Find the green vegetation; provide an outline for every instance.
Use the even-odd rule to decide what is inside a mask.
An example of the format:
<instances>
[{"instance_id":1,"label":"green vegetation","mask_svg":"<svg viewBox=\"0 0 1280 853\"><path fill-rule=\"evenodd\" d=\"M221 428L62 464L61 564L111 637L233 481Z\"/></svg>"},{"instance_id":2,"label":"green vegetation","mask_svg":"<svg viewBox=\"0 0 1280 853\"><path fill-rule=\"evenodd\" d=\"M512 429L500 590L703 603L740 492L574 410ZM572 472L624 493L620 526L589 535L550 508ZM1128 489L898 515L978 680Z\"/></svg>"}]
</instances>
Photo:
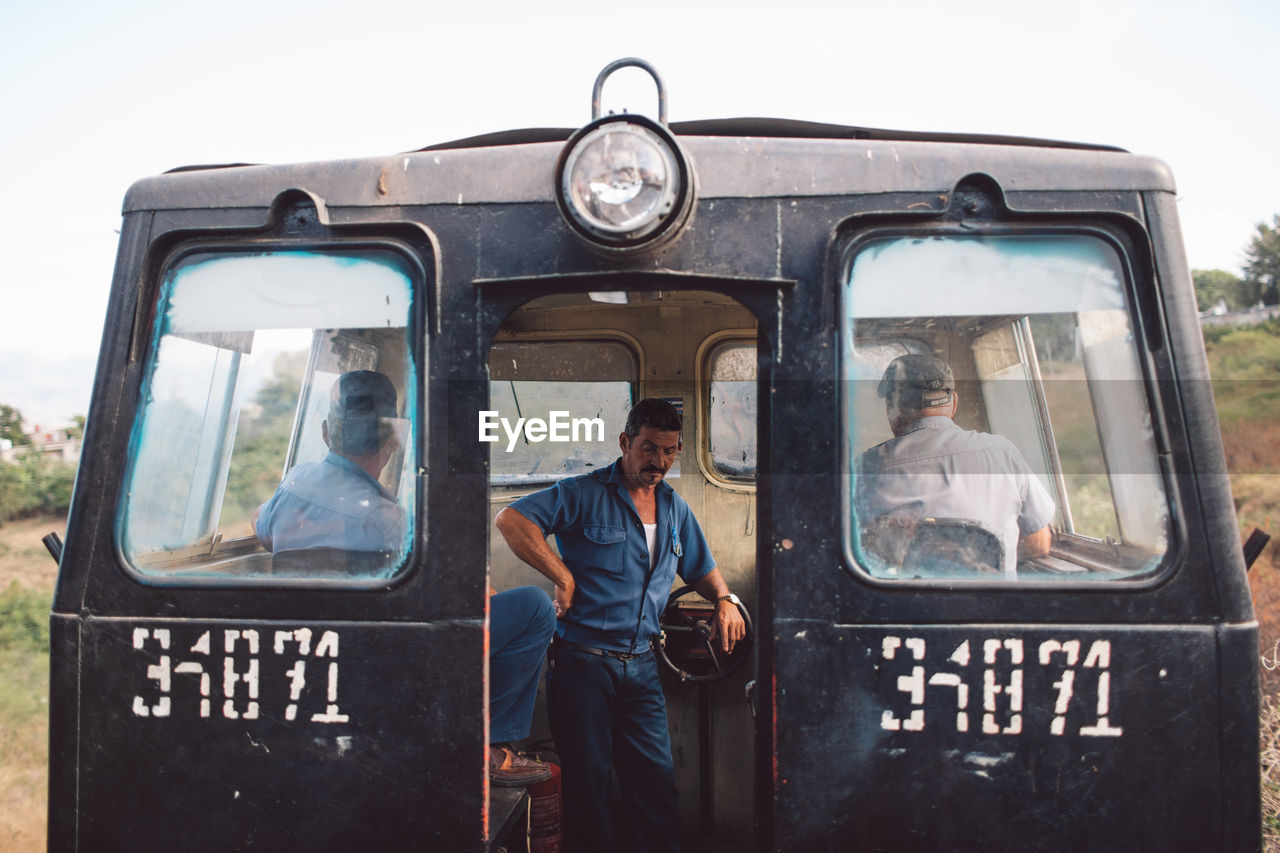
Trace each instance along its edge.
<instances>
[{"instance_id":1,"label":"green vegetation","mask_svg":"<svg viewBox=\"0 0 1280 853\"><path fill-rule=\"evenodd\" d=\"M1210 362L1210 374L1213 379L1216 407L1224 430L1251 423L1261 426L1268 422L1275 422L1280 413L1280 317L1251 327L1205 327L1205 340ZM1262 473L1232 468L1235 473Z\"/></svg>"},{"instance_id":2,"label":"green vegetation","mask_svg":"<svg viewBox=\"0 0 1280 853\"><path fill-rule=\"evenodd\" d=\"M1222 301L1229 310L1242 310L1258 304L1273 305L1280 304L1280 213L1274 217L1273 227L1259 222L1255 227L1255 232L1244 251L1243 278L1221 269L1192 271L1198 307L1199 311L1208 311Z\"/></svg>"},{"instance_id":3,"label":"green vegetation","mask_svg":"<svg viewBox=\"0 0 1280 853\"><path fill-rule=\"evenodd\" d=\"M1245 262L1243 269L1245 280L1258 286L1262 292L1262 301L1267 305L1280 304L1280 213L1273 216L1273 226L1268 226L1264 223L1258 223L1255 227L1255 232L1245 250Z\"/></svg>"},{"instance_id":4,"label":"green vegetation","mask_svg":"<svg viewBox=\"0 0 1280 853\"><path fill-rule=\"evenodd\" d=\"M0 404L0 440L9 440L15 446L30 444L30 439L22 430L22 416L19 410L9 405Z\"/></svg>"},{"instance_id":5,"label":"green vegetation","mask_svg":"<svg viewBox=\"0 0 1280 853\"><path fill-rule=\"evenodd\" d=\"M14 581L0 595L0 653L49 653L49 619L52 600L48 592L24 587Z\"/></svg>"},{"instance_id":6,"label":"green vegetation","mask_svg":"<svg viewBox=\"0 0 1280 853\"><path fill-rule=\"evenodd\" d=\"M74 464L43 457L38 453L28 452L13 464L0 464L0 522L44 514L65 514L69 507L76 469Z\"/></svg>"},{"instance_id":7,"label":"green vegetation","mask_svg":"<svg viewBox=\"0 0 1280 853\"><path fill-rule=\"evenodd\" d=\"M274 491L282 475L282 464L286 456L301 388L301 377L306 365L307 352L280 354L273 365L273 376L254 396L254 407L242 411L236 434L235 447L229 469L220 525L224 529L246 520Z\"/></svg>"}]
</instances>

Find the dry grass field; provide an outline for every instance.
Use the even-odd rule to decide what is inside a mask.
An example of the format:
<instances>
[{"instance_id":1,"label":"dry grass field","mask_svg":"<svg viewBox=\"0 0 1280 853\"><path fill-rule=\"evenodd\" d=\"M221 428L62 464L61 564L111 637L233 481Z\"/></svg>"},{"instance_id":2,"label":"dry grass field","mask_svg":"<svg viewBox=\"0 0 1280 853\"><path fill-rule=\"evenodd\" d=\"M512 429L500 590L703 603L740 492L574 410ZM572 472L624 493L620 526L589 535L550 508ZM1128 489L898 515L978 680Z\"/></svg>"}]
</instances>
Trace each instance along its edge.
<instances>
[{"instance_id":1,"label":"dry grass field","mask_svg":"<svg viewBox=\"0 0 1280 853\"><path fill-rule=\"evenodd\" d=\"M0 529L0 853L26 853L45 849L46 834L48 671L47 624L57 566L40 540L49 532L64 533L65 519L57 517L7 522Z\"/></svg>"}]
</instances>

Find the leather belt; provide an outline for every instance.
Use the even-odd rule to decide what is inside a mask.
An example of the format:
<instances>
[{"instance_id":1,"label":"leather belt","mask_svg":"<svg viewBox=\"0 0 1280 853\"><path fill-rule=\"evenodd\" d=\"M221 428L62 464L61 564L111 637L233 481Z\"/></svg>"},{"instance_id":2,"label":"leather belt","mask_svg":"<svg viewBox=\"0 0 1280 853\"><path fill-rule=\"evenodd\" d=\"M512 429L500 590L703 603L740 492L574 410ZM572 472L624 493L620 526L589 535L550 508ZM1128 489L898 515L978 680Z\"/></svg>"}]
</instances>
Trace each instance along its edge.
<instances>
[{"instance_id":1,"label":"leather belt","mask_svg":"<svg viewBox=\"0 0 1280 853\"><path fill-rule=\"evenodd\" d=\"M607 657L626 662L652 653L652 647L647 647L642 651L631 653L593 647L561 639L557 639L554 647L584 652L598 656Z\"/></svg>"}]
</instances>

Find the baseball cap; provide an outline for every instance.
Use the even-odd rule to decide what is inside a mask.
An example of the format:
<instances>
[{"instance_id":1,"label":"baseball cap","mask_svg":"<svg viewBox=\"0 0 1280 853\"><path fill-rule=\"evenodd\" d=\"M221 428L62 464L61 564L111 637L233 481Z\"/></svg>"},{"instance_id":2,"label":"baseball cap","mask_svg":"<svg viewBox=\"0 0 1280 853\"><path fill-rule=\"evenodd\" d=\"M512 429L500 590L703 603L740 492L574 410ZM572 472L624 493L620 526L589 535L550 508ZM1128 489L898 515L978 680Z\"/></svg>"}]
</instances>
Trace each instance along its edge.
<instances>
[{"instance_id":1,"label":"baseball cap","mask_svg":"<svg viewBox=\"0 0 1280 853\"><path fill-rule=\"evenodd\" d=\"M353 414L365 414L377 417L396 417L396 392L389 378L379 372L368 370L359 370L342 374L335 383L330 410L331 414L344 419Z\"/></svg>"},{"instance_id":2,"label":"baseball cap","mask_svg":"<svg viewBox=\"0 0 1280 853\"><path fill-rule=\"evenodd\" d=\"M923 409L950 403L954 389L954 381L952 371L944 361L933 356L921 354L906 354L895 359L889 364L877 388L878 397L885 398L897 390L900 405L913 409Z\"/></svg>"},{"instance_id":3,"label":"baseball cap","mask_svg":"<svg viewBox=\"0 0 1280 853\"><path fill-rule=\"evenodd\" d=\"M377 450L391 434L389 419L397 418L395 389L389 378L375 371L359 370L342 374L334 384L330 399L329 426L332 448L345 454L368 454Z\"/></svg>"}]
</instances>

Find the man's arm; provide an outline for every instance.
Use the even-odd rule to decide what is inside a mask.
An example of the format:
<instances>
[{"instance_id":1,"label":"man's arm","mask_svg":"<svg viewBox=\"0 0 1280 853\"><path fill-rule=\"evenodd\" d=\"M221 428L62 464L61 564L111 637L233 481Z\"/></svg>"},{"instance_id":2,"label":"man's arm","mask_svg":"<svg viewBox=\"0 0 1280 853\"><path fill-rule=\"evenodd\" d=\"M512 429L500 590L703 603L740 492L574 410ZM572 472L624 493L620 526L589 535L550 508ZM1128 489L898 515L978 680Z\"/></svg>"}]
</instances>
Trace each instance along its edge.
<instances>
[{"instance_id":1,"label":"man's arm","mask_svg":"<svg viewBox=\"0 0 1280 853\"><path fill-rule=\"evenodd\" d=\"M495 525L514 554L552 581L555 586L554 607L557 619L571 608L573 596L576 586L573 576L567 567L547 543L545 533L533 522L511 507L506 507L495 517Z\"/></svg>"},{"instance_id":2,"label":"man's arm","mask_svg":"<svg viewBox=\"0 0 1280 853\"><path fill-rule=\"evenodd\" d=\"M1042 529L1019 538L1017 549L1017 555L1019 559L1025 559L1045 556L1049 555L1052 539L1052 533L1049 525L1045 525Z\"/></svg>"},{"instance_id":3,"label":"man's arm","mask_svg":"<svg viewBox=\"0 0 1280 853\"><path fill-rule=\"evenodd\" d=\"M249 523L254 532L255 536L267 552L272 551L272 540L265 530L259 528L258 523L264 504L254 510L249 520Z\"/></svg>"},{"instance_id":4,"label":"man's arm","mask_svg":"<svg viewBox=\"0 0 1280 853\"><path fill-rule=\"evenodd\" d=\"M714 621L712 638L719 636L721 648L726 654L731 653L735 645L745 637L746 631L745 623L736 605L731 601L719 599L729 594L729 590L718 568L713 568L710 572L690 584L699 594L716 605L716 616Z\"/></svg>"}]
</instances>

